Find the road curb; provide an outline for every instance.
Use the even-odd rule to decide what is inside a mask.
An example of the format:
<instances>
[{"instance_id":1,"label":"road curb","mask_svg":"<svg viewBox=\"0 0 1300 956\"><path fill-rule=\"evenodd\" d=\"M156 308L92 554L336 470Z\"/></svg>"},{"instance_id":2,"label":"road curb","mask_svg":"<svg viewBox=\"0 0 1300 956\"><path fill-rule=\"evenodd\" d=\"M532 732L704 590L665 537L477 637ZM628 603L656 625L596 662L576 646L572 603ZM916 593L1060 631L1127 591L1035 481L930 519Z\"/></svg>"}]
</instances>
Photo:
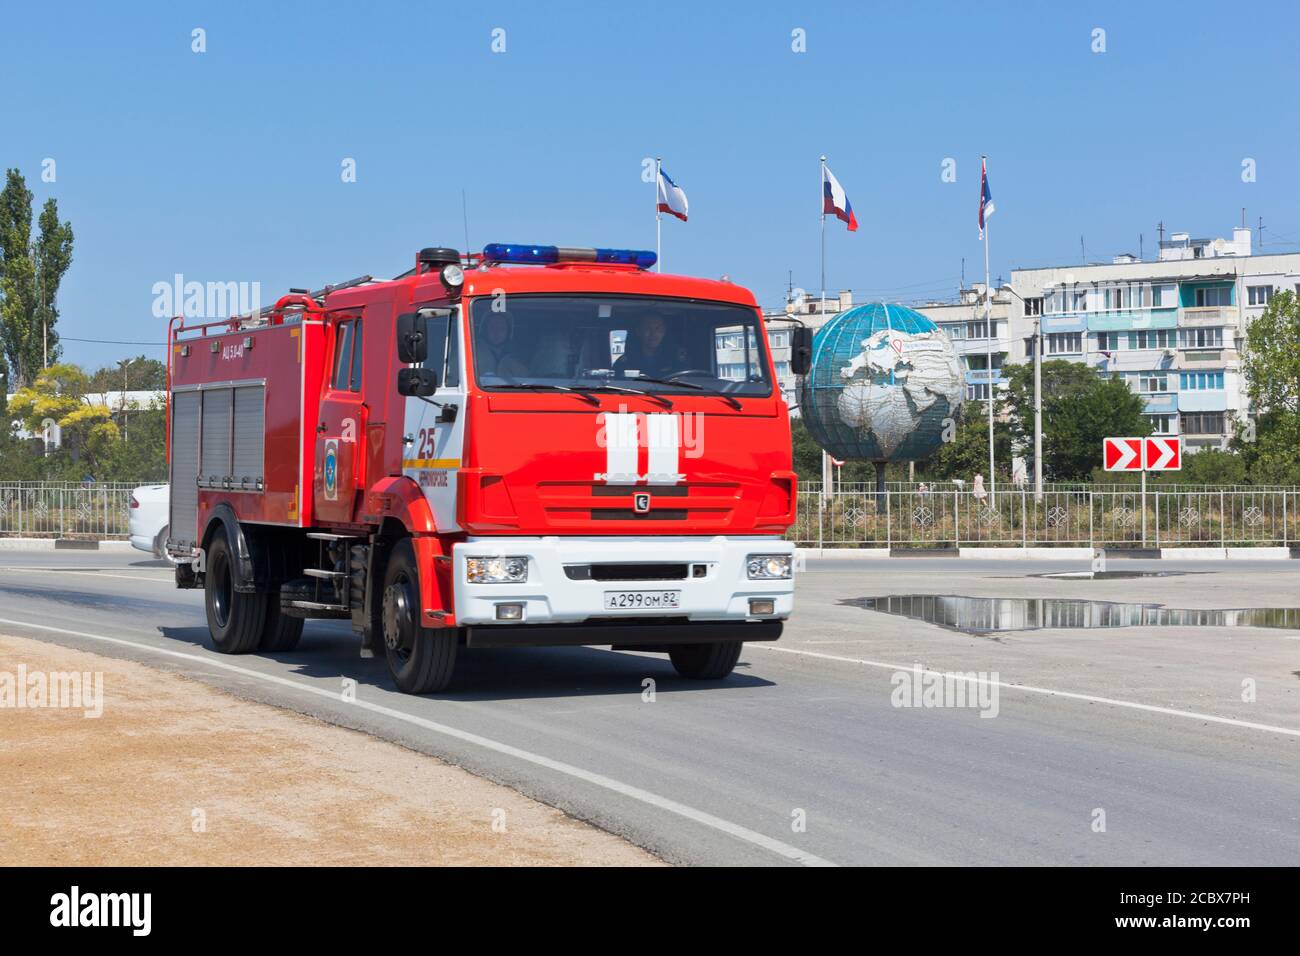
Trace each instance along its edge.
<instances>
[{"instance_id":1,"label":"road curb","mask_svg":"<svg viewBox=\"0 0 1300 956\"><path fill-rule=\"evenodd\" d=\"M44 538L0 537L0 551L42 551L65 550L92 550L114 552L127 552L132 550L130 542L125 540L112 540Z\"/></svg>"}]
</instances>

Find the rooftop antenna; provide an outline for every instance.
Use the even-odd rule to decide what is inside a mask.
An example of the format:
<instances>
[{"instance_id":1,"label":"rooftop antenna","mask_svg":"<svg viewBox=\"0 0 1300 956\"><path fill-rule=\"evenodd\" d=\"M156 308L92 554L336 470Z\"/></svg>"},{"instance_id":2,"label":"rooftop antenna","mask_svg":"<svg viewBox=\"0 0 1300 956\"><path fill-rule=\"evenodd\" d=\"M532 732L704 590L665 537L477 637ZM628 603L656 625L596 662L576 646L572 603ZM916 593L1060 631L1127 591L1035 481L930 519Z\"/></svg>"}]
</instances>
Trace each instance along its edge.
<instances>
[{"instance_id":1,"label":"rooftop antenna","mask_svg":"<svg viewBox=\"0 0 1300 956\"><path fill-rule=\"evenodd\" d=\"M1139 237L1139 259L1144 261L1144 236L1140 232Z\"/></svg>"},{"instance_id":2,"label":"rooftop antenna","mask_svg":"<svg viewBox=\"0 0 1300 956\"><path fill-rule=\"evenodd\" d=\"M462 188L462 206L465 244L465 251L468 256L470 249L468 227L467 204L465 188Z\"/></svg>"},{"instance_id":3,"label":"rooftop antenna","mask_svg":"<svg viewBox=\"0 0 1300 956\"><path fill-rule=\"evenodd\" d=\"M964 255L961 259L961 280L959 288L959 292L965 288L965 258Z\"/></svg>"},{"instance_id":4,"label":"rooftop antenna","mask_svg":"<svg viewBox=\"0 0 1300 956\"><path fill-rule=\"evenodd\" d=\"M1246 207L1241 207L1241 228L1246 228Z\"/></svg>"},{"instance_id":5,"label":"rooftop antenna","mask_svg":"<svg viewBox=\"0 0 1300 956\"><path fill-rule=\"evenodd\" d=\"M1086 249L1084 240L1084 236L1081 234L1080 238L1081 258L1081 262L1085 265L1087 261L1086 254Z\"/></svg>"},{"instance_id":6,"label":"rooftop antenna","mask_svg":"<svg viewBox=\"0 0 1300 956\"><path fill-rule=\"evenodd\" d=\"M1262 221L1262 216L1260 216L1258 220L1258 247L1262 250L1264 246L1263 239L1263 234L1264 228Z\"/></svg>"},{"instance_id":7,"label":"rooftop antenna","mask_svg":"<svg viewBox=\"0 0 1300 956\"><path fill-rule=\"evenodd\" d=\"M1158 234L1160 243L1163 244L1164 240L1165 227L1162 219L1158 224Z\"/></svg>"}]
</instances>

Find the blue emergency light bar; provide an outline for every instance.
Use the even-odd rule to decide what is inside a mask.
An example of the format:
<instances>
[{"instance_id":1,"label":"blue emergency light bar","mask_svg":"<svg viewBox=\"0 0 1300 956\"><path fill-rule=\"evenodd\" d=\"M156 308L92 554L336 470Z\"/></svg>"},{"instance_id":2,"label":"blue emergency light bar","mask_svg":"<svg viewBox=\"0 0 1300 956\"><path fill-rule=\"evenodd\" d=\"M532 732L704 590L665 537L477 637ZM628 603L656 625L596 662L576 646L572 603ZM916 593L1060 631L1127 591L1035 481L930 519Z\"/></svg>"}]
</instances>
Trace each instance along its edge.
<instances>
[{"instance_id":1,"label":"blue emergency light bar","mask_svg":"<svg viewBox=\"0 0 1300 956\"><path fill-rule=\"evenodd\" d=\"M483 262L545 265L566 262L588 262L600 264L616 264L631 265L647 270L655 264L658 256L653 251L599 248L583 248L497 243L490 243L483 248Z\"/></svg>"}]
</instances>

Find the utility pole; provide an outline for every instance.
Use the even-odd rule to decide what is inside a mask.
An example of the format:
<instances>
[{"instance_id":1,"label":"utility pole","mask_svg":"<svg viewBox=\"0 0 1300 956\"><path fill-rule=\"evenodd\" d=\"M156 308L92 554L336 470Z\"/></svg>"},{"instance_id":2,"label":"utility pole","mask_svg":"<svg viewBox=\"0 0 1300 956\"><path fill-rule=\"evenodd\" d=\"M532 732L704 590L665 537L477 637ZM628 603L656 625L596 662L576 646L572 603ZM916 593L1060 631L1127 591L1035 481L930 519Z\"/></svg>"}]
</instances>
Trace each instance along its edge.
<instances>
[{"instance_id":1,"label":"utility pole","mask_svg":"<svg viewBox=\"0 0 1300 956\"><path fill-rule=\"evenodd\" d=\"M1034 351L1034 502L1043 502L1042 433L1041 358L1042 348L1042 320L1040 315L1035 320L1033 347Z\"/></svg>"}]
</instances>

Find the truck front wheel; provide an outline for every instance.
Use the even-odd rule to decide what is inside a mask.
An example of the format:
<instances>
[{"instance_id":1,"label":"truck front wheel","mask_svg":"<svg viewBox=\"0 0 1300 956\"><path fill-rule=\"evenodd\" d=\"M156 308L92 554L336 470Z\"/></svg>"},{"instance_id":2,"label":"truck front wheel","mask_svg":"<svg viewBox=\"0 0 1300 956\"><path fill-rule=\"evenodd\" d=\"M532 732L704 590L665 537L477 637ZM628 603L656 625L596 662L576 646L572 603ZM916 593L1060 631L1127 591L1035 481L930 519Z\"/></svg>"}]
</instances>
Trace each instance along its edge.
<instances>
[{"instance_id":1,"label":"truck front wheel","mask_svg":"<svg viewBox=\"0 0 1300 956\"><path fill-rule=\"evenodd\" d=\"M404 539L394 546L385 570L382 609L382 627L388 667L398 689L411 695L445 690L453 678L458 648L458 634L455 628L432 629L421 626L419 571L410 539Z\"/></svg>"},{"instance_id":2,"label":"truck front wheel","mask_svg":"<svg viewBox=\"0 0 1300 956\"><path fill-rule=\"evenodd\" d=\"M224 532L219 530L213 538L208 549L205 577L205 606L207 619L215 650L225 654L241 654L257 650L262 637L267 618L268 594L240 592L234 588L233 554Z\"/></svg>"},{"instance_id":3,"label":"truck front wheel","mask_svg":"<svg viewBox=\"0 0 1300 956\"><path fill-rule=\"evenodd\" d=\"M743 646L743 641L716 642L674 646L669 651L670 660L677 672L683 677L700 680L719 680L729 675L735 667Z\"/></svg>"}]
</instances>

